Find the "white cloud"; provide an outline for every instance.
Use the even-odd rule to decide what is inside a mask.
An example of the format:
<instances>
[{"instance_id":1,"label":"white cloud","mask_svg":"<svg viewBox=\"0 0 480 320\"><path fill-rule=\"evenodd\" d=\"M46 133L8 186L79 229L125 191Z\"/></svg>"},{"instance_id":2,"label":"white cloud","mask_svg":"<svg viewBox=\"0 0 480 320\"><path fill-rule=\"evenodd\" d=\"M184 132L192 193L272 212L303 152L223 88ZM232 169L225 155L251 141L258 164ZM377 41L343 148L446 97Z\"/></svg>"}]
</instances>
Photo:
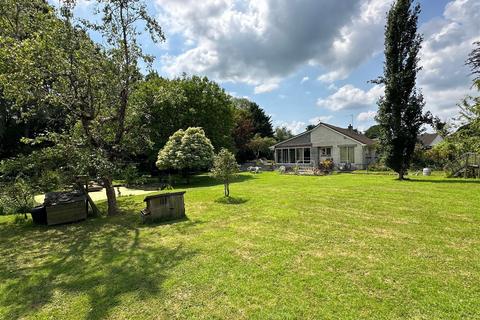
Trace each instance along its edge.
<instances>
[{"instance_id":1,"label":"white cloud","mask_svg":"<svg viewBox=\"0 0 480 320\"><path fill-rule=\"evenodd\" d=\"M378 112L370 110L368 111L359 113L357 117L357 121L364 122L369 121L374 119L377 113Z\"/></svg>"},{"instance_id":2,"label":"white cloud","mask_svg":"<svg viewBox=\"0 0 480 320\"><path fill-rule=\"evenodd\" d=\"M254 93L257 94L265 93L270 92L278 88L280 84L276 83L264 83L260 85L259 85L254 88Z\"/></svg>"},{"instance_id":3,"label":"white cloud","mask_svg":"<svg viewBox=\"0 0 480 320\"><path fill-rule=\"evenodd\" d=\"M296 134L298 134L305 131L307 123L300 121L294 121L288 122L284 121L282 122L276 122L275 126L281 127L285 127L293 133Z\"/></svg>"},{"instance_id":4,"label":"white cloud","mask_svg":"<svg viewBox=\"0 0 480 320\"><path fill-rule=\"evenodd\" d=\"M85 8L90 6L94 1L92 0L77 0L76 2L76 6L81 8Z\"/></svg>"},{"instance_id":5,"label":"white cloud","mask_svg":"<svg viewBox=\"0 0 480 320\"><path fill-rule=\"evenodd\" d=\"M333 90L337 90L339 88L333 83L332 83L328 85L327 89L333 91Z\"/></svg>"},{"instance_id":6,"label":"white cloud","mask_svg":"<svg viewBox=\"0 0 480 320\"><path fill-rule=\"evenodd\" d=\"M382 51L383 47L383 36L386 13L390 7L392 0L370 0L361 2L359 13L353 16L349 23L345 25L340 29L340 33L335 39L329 48L320 64L327 67L329 71L319 76L318 80L329 83L339 80L343 80L347 78L352 70L378 53Z\"/></svg>"},{"instance_id":7,"label":"white cloud","mask_svg":"<svg viewBox=\"0 0 480 320\"><path fill-rule=\"evenodd\" d=\"M458 109L455 105L467 94L471 92L470 88L471 84L470 72L465 65L465 60L473 48L472 42L480 40L480 2L476 0L458 0L448 3L441 18L436 18L422 26L421 31L426 37L420 54L422 69L419 74L418 85L425 95L426 108L445 119L457 113Z\"/></svg>"},{"instance_id":8,"label":"white cloud","mask_svg":"<svg viewBox=\"0 0 480 320\"><path fill-rule=\"evenodd\" d=\"M279 82L305 64L322 66L329 74L322 77L329 81L345 77L354 68L377 52L382 41L383 23L386 9L390 1L378 0L353 0L331 1L305 0L301 1L279 0L183 0L156 0L161 24L165 27L167 34L180 34L191 47L187 47L181 54L163 56L164 70L168 75L178 75L184 72L188 74L206 74L217 80L239 82L261 87L272 78L277 78Z\"/></svg>"},{"instance_id":9,"label":"white cloud","mask_svg":"<svg viewBox=\"0 0 480 320\"><path fill-rule=\"evenodd\" d=\"M370 90L366 91L353 86L354 85L347 84L339 89L331 95L325 98L320 98L317 100L317 104L319 107L326 108L333 111L337 111L347 109L359 109L367 107L372 107L378 99L383 93L384 89L383 86L377 85L373 86Z\"/></svg>"},{"instance_id":10,"label":"white cloud","mask_svg":"<svg viewBox=\"0 0 480 320\"><path fill-rule=\"evenodd\" d=\"M319 116L309 119L309 123L312 124L316 125L320 123L321 122L327 122L333 118L333 115L328 115L326 116Z\"/></svg>"},{"instance_id":11,"label":"white cloud","mask_svg":"<svg viewBox=\"0 0 480 320\"><path fill-rule=\"evenodd\" d=\"M305 77L304 76L300 82L302 84L309 80L309 78L310 77L306 76Z\"/></svg>"}]
</instances>

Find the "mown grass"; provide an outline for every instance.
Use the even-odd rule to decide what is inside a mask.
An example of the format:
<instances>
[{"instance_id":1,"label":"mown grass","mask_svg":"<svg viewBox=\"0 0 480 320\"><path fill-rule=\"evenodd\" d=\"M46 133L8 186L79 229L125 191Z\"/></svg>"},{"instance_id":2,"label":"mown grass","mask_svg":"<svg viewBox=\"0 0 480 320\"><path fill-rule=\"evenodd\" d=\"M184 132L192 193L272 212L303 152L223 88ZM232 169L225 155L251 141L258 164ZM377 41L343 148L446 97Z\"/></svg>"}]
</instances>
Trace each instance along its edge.
<instances>
[{"instance_id":1,"label":"mown grass","mask_svg":"<svg viewBox=\"0 0 480 320\"><path fill-rule=\"evenodd\" d=\"M435 318L454 319L480 318L480 182L473 180L413 177L411 181L397 182L392 176L372 175L336 175L324 177L281 176L276 173L264 173L257 175L242 175L241 180L231 186L233 200L222 199L223 186L206 177L197 177L186 191L186 207L188 219L173 223L142 225L137 214L143 206L143 196L120 198L124 214L111 218L94 218L81 223L48 228L14 223L12 217L0 217L0 318L57 319L133 319L212 318L245 319L332 318L353 319L364 318L387 319L404 318L431 319Z\"/></svg>"}]
</instances>

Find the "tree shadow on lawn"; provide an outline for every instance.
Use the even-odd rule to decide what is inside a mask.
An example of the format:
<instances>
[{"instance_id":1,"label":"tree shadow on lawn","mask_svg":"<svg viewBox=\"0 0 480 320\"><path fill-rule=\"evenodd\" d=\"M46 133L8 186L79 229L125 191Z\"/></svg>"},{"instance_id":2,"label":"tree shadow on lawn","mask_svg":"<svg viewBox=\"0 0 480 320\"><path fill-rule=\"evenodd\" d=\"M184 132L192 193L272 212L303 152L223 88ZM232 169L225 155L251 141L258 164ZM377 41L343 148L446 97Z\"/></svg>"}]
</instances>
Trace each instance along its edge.
<instances>
[{"instance_id":1,"label":"tree shadow on lawn","mask_svg":"<svg viewBox=\"0 0 480 320\"><path fill-rule=\"evenodd\" d=\"M174 186L176 187L193 188L198 187L208 187L220 185L223 185L223 182L210 176L206 174L199 175L195 175L190 178L190 183L178 183ZM233 184L243 182L250 180L258 178L252 174L243 173L230 182Z\"/></svg>"},{"instance_id":2,"label":"tree shadow on lawn","mask_svg":"<svg viewBox=\"0 0 480 320\"><path fill-rule=\"evenodd\" d=\"M56 299L55 295L65 292L74 296L87 295L88 301L85 310L85 319L100 319L108 317L112 309L121 303L121 297L127 294L135 295L135 300L142 300L153 295L162 295L161 286L167 277L169 271L182 261L193 257L197 253L184 249L181 244L173 248L162 246L151 241L141 242L141 226L133 224L130 216L121 215L117 217L90 219L80 223L55 227L35 226L19 226L12 224L0 224L0 232L2 239L0 246L2 266L0 273L0 280L3 284L0 300L0 304L5 308L2 316L6 319L22 318L40 312L43 306ZM194 223L183 227L191 227Z\"/></svg>"},{"instance_id":3,"label":"tree shadow on lawn","mask_svg":"<svg viewBox=\"0 0 480 320\"><path fill-rule=\"evenodd\" d=\"M239 197L227 197L223 196L215 200L216 203L231 205L237 205L245 203L249 200Z\"/></svg>"},{"instance_id":4,"label":"tree shadow on lawn","mask_svg":"<svg viewBox=\"0 0 480 320\"><path fill-rule=\"evenodd\" d=\"M461 180L457 179L453 180L447 179L438 180L430 179L421 179L423 178L418 179L414 178L409 178L411 179L406 179L402 181L409 182L429 183L452 184L480 184L480 180L473 180L469 179Z\"/></svg>"},{"instance_id":5,"label":"tree shadow on lawn","mask_svg":"<svg viewBox=\"0 0 480 320\"><path fill-rule=\"evenodd\" d=\"M156 191L169 192L174 192L178 191L182 189L186 189L204 187L210 187L214 186L223 185L223 182L217 179L215 179L206 174L201 174L190 177L190 182L186 183L185 181L174 184L175 190L160 190L162 184L158 183L147 185L137 186L133 187L137 190L156 192ZM256 175L245 173L243 173L231 181L231 184L239 183L247 181L254 179L257 179ZM117 199L122 199L131 196L122 196ZM146 194L142 196L146 196Z\"/></svg>"}]
</instances>

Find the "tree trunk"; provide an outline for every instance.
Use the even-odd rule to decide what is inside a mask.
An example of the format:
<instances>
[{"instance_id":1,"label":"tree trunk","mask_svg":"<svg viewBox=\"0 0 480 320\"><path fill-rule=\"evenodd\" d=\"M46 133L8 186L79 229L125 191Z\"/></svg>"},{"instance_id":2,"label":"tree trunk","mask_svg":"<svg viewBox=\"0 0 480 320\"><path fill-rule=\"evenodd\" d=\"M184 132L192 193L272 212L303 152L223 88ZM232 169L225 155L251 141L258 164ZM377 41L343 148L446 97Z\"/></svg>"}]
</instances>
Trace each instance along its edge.
<instances>
[{"instance_id":1,"label":"tree trunk","mask_svg":"<svg viewBox=\"0 0 480 320\"><path fill-rule=\"evenodd\" d=\"M115 190L112 184L112 179L108 177L102 179L103 181L103 186L105 187L106 191L108 208L107 215L110 216L116 215L118 213L116 197Z\"/></svg>"},{"instance_id":2,"label":"tree trunk","mask_svg":"<svg viewBox=\"0 0 480 320\"><path fill-rule=\"evenodd\" d=\"M402 170L398 172L398 180L402 181L403 179L404 181L404 171Z\"/></svg>"},{"instance_id":3,"label":"tree trunk","mask_svg":"<svg viewBox=\"0 0 480 320\"><path fill-rule=\"evenodd\" d=\"M224 191L225 197L229 197L229 184L230 183L226 182L224 184Z\"/></svg>"}]
</instances>

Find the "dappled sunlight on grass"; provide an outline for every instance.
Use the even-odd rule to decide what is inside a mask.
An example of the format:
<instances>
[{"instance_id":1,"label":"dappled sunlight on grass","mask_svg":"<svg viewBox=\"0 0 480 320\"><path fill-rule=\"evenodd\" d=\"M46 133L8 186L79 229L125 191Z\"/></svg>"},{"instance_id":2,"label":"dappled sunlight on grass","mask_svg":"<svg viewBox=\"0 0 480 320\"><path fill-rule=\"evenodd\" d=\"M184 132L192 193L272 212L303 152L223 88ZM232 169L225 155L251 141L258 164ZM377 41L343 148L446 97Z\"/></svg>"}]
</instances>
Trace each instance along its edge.
<instances>
[{"instance_id":1,"label":"dappled sunlight on grass","mask_svg":"<svg viewBox=\"0 0 480 320\"><path fill-rule=\"evenodd\" d=\"M396 181L393 175L335 175L322 177L285 175L263 173L258 175L244 174L231 187L232 198L223 197L223 184L205 175L192 178L192 185L177 185L175 190L185 190L186 219L152 224L142 224L138 213L145 207L144 195L118 198L120 214L114 217L92 217L80 223L52 227L35 226L28 222L15 224L12 217L0 217L0 319L26 318L85 319L231 318L472 318L480 313L478 302L478 284L480 280L480 184L473 180L412 176L410 181ZM106 208L103 201L99 206L103 212Z\"/></svg>"}]
</instances>

